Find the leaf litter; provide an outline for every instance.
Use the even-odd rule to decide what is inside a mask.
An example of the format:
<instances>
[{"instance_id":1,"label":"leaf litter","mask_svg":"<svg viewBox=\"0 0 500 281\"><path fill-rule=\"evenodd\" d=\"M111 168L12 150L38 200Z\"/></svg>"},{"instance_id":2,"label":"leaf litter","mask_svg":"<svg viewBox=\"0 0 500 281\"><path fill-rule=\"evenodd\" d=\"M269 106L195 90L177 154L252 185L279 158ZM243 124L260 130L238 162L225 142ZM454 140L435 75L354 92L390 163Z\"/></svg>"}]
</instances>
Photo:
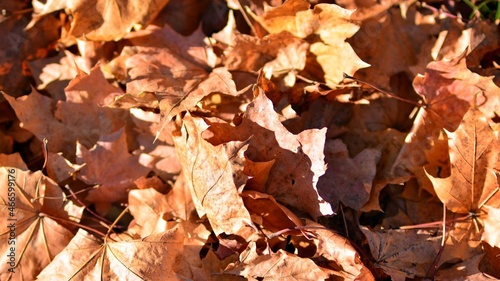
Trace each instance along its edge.
<instances>
[{"instance_id":1,"label":"leaf litter","mask_svg":"<svg viewBox=\"0 0 500 281\"><path fill-rule=\"evenodd\" d=\"M499 120L500 112L498 7L491 1L456 2L442 1L384 1L380 2L291 0L285 1L180 1L95 1L76 1L6 1L2 6L0 29L7 39L0 44L0 156L1 222L8 226L9 218L16 218L15 231L0 231L1 280L337 280L483 280L500 279L499 211L500 207ZM8 264L8 253L16 253L14 264Z\"/></svg>"}]
</instances>

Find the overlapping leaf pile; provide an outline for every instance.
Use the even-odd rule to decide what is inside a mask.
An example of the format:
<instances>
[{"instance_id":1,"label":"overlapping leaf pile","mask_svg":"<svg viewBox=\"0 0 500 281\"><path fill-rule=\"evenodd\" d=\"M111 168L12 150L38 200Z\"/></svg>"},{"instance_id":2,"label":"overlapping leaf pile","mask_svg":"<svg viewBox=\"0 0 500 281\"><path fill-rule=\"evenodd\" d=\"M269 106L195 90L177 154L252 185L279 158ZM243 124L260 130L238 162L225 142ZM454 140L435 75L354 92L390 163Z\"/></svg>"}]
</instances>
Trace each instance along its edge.
<instances>
[{"instance_id":1,"label":"overlapping leaf pile","mask_svg":"<svg viewBox=\"0 0 500 281\"><path fill-rule=\"evenodd\" d=\"M7 218L16 217L15 266L9 265L10 231L0 231L0 280L361 280L404 279L479 280L500 277L500 147L498 126L500 115L500 34L497 23L486 20L461 20L462 7L445 2L382 1L376 2L339 1L335 4L301 0L275 1L169 0L149 1L91 1L3 1L0 29L6 39L0 42L0 163L1 185L0 222L7 225ZM9 212L8 178L15 174L15 215Z\"/></svg>"}]
</instances>

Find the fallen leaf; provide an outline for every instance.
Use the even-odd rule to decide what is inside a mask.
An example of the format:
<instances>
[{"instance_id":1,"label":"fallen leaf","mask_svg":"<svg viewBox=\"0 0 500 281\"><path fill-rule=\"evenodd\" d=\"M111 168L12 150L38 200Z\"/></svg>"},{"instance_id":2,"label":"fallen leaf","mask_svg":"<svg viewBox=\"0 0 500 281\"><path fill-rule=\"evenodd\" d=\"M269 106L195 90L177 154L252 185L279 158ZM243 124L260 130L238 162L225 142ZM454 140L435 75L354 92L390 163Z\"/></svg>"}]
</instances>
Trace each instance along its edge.
<instances>
[{"instance_id":1,"label":"fallen leaf","mask_svg":"<svg viewBox=\"0 0 500 281\"><path fill-rule=\"evenodd\" d=\"M37 274L51 262L57 254L63 250L73 236L71 230L76 227L71 223L70 215L64 209L64 205L73 203L65 203L63 193L56 183L43 175L40 171L34 172L27 171L3 165L0 170L2 191L0 207L1 218L6 224L6 230L0 232L0 238L1 244L0 249L1 257L0 276L2 280L34 280Z\"/></svg>"},{"instance_id":2,"label":"fallen leaf","mask_svg":"<svg viewBox=\"0 0 500 281\"><path fill-rule=\"evenodd\" d=\"M185 232L180 228L175 228L168 231L150 236L140 240L130 240L114 242L103 241L89 234L83 230L79 231L64 250L37 276L38 280L68 280L73 278L80 279L108 279L147 280L182 280L173 268L186 261L176 259L182 255Z\"/></svg>"},{"instance_id":3,"label":"fallen leaf","mask_svg":"<svg viewBox=\"0 0 500 281\"><path fill-rule=\"evenodd\" d=\"M448 209L456 213L467 214L470 212L475 213L486 204L491 207L500 208L500 196L497 178L493 171L499 169L499 144L498 137L490 128L487 120L478 108L472 107L464 117L458 128L455 132L447 132L449 139L451 167L451 176L446 178L438 178L430 176L436 192L438 196Z\"/></svg>"},{"instance_id":4,"label":"fallen leaf","mask_svg":"<svg viewBox=\"0 0 500 281\"><path fill-rule=\"evenodd\" d=\"M360 256L356 250L351 244L348 239L331 230L324 228L323 230L321 225L308 220L306 220L306 226L313 227L310 231L316 234L316 238L312 238L318 249L312 259L321 257L326 259L331 268L339 272L342 277L346 280L375 280L373 276L368 269L362 262Z\"/></svg>"},{"instance_id":5,"label":"fallen leaf","mask_svg":"<svg viewBox=\"0 0 500 281\"><path fill-rule=\"evenodd\" d=\"M432 264L439 251L441 237L435 237L428 233L420 233L414 230L408 231L398 230L372 231L365 227L360 227L367 239L371 252L376 262L376 266L382 269L395 280L405 280L406 278L425 277L428 269ZM418 263L414 262L418 260Z\"/></svg>"},{"instance_id":6,"label":"fallen leaf","mask_svg":"<svg viewBox=\"0 0 500 281\"><path fill-rule=\"evenodd\" d=\"M353 75L356 70L370 66L364 62L361 61L350 45L345 40L353 35L359 30L359 26L353 23L350 19L352 11L346 10L334 4L318 4L311 10L307 1L303 0L295 0L286 2L281 6L270 9L260 16L252 15L269 33L277 34L283 31L287 31L299 38L306 38L311 35L316 35L320 37L321 41L317 42L312 42L309 49L311 53L315 55L325 74L324 78L327 84L333 87L341 82L344 78L343 73Z\"/></svg>"},{"instance_id":7,"label":"fallen leaf","mask_svg":"<svg viewBox=\"0 0 500 281\"><path fill-rule=\"evenodd\" d=\"M255 162L275 161L269 173L267 182L262 192L272 195L280 203L305 211L315 218L321 215L329 215L333 213L329 204L319 196L316 185L320 176L324 174L325 168L323 149L319 144L325 142L325 129L320 130L316 129L305 130L297 135L290 133L281 123L277 114L274 110L271 101L258 89L258 94L253 102L248 105L242 123L236 127L221 123L212 123L208 131L214 135L208 140L212 143L217 144L235 140L243 141L249 139L249 146L245 154L247 158Z\"/></svg>"},{"instance_id":8,"label":"fallen leaf","mask_svg":"<svg viewBox=\"0 0 500 281\"><path fill-rule=\"evenodd\" d=\"M128 152L126 139L122 129L116 132L102 137L90 150L79 144L78 143L77 164L84 165L77 177L86 183L97 187L90 191L86 199L92 202L115 202L127 199L129 190L135 187L134 181L142 176L145 176L151 169L144 166L139 163L139 156L131 155ZM106 163L105 167L101 163Z\"/></svg>"},{"instance_id":9,"label":"fallen leaf","mask_svg":"<svg viewBox=\"0 0 500 281\"><path fill-rule=\"evenodd\" d=\"M274 280L278 279L307 280L324 280L329 278L329 274L324 271L311 260L306 258L301 258L297 256L281 250L277 251L279 252L267 255L263 255L252 261L251 263L238 265L225 270L226 273L243 276L248 280Z\"/></svg>"},{"instance_id":10,"label":"fallen leaf","mask_svg":"<svg viewBox=\"0 0 500 281\"><path fill-rule=\"evenodd\" d=\"M131 31L134 26L145 26L151 22L165 5L170 1L168 0L160 0L149 2L145 4L139 1L128 1L130 2L114 1L110 2L97 0L89 1L48 1L44 5L37 1L37 12L41 15L48 14L60 9L69 9L73 17L71 24L70 34L76 37L82 37L88 40L101 41L108 41L121 39L127 33Z\"/></svg>"},{"instance_id":11,"label":"fallen leaf","mask_svg":"<svg viewBox=\"0 0 500 281\"><path fill-rule=\"evenodd\" d=\"M237 182L237 173L242 174L242 168L235 171L231 161L240 159L247 146L242 142L234 142L216 146L212 145L201 137L201 133L208 127L202 119L194 117L188 114L183 119L183 123L179 136L173 137L183 168L183 172L188 183L197 212L200 217L206 215L216 235L224 233L228 234L245 235L246 231L255 232L256 230L239 194L238 189L244 182Z\"/></svg>"},{"instance_id":12,"label":"fallen leaf","mask_svg":"<svg viewBox=\"0 0 500 281\"><path fill-rule=\"evenodd\" d=\"M347 206L356 210L360 210L369 200L372 187L372 183L376 173L377 163L381 156L380 150L369 148L364 150L351 159L346 146L341 140L328 140L325 145L325 159L328 167L324 175L319 179L318 186L318 191L323 198L332 204L332 208L336 210L340 202Z\"/></svg>"}]
</instances>

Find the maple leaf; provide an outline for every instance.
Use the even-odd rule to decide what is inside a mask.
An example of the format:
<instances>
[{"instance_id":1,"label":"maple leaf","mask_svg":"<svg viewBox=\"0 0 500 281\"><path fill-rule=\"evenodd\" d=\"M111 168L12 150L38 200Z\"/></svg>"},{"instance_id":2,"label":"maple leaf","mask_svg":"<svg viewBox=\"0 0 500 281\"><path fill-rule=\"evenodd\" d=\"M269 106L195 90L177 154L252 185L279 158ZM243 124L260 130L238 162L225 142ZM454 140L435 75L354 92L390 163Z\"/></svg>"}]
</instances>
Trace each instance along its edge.
<instances>
[{"instance_id":1,"label":"maple leaf","mask_svg":"<svg viewBox=\"0 0 500 281\"><path fill-rule=\"evenodd\" d=\"M306 226L313 228L314 229L309 230L315 234L313 238L314 243L317 247L317 250L312 259L321 257L326 259L331 268L337 270L339 275L343 276L347 280L375 280L371 273L362 262L360 257L357 251L351 244L348 239L331 230L322 227L321 225L306 219Z\"/></svg>"},{"instance_id":2,"label":"maple leaf","mask_svg":"<svg viewBox=\"0 0 500 281\"><path fill-rule=\"evenodd\" d=\"M252 218L256 224L261 225L271 232L277 232L286 229L292 229L297 226L303 226L302 221L292 212L284 206L278 203L272 196L259 192L251 190L248 191L244 190L241 195L246 208L247 208L252 215Z\"/></svg>"},{"instance_id":3,"label":"maple leaf","mask_svg":"<svg viewBox=\"0 0 500 281\"><path fill-rule=\"evenodd\" d=\"M176 219L188 220L191 212L194 208L189 190L186 185L181 185L176 182L171 191L165 195L158 192L154 189L150 188L143 190L134 190L130 191L128 200L130 211L133 216L138 229L133 231L130 227L128 232L135 232L139 234L143 237L162 232L167 230L167 223Z\"/></svg>"},{"instance_id":4,"label":"maple leaf","mask_svg":"<svg viewBox=\"0 0 500 281\"><path fill-rule=\"evenodd\" d=\"M483 112L487 112L489 117L499 110L500 100L499 88L493 82L493 77L484 77L472 72L467 68L465 55L465 51L462 55L450 61L441 61L429 63L425 75L415 77L413 84L418 94L424 98L425 107L417 116L412 130L409 134L394 166L394 173L399 174L406 174L410 171L414 173L422 166L426 164L428 151L432 148L433 142L437 142L443 128L449 131L455 131L472 104L473 99L477 96L477 103Z\"/></svg>"},{"instance_id":5,"label":"maple leaf","mask_svg":"<svg viewBox=\"0 0 500 281\"><path fill-rule=\"evenodd\" d=\"M494 209L500 207L500 198L498 182L496 173L499 169L499 147L498 135L492 131L486 119L476 106L473 106L465 116L457 130L452 133L447 132L449 139L451 167L451 175L446 178L437 178L429 175L437 195L447 208L456 213L466 214L468 220L455 222L450 234L452 239L446 243L456 246L445 252L444 260L457 257L464 259L469 258L479 250L479 229L478 221L482 226L480 212L488 210L482 207L486 204Z\"/></svg>"},{"instance_id":6,"label":"maple leaf","mask_svg":"<svg viewBox=\"0 0 500 281\"><path fill-rule=\"evenodd\" d=\"M489 276L480 271L480 264L484 254L478 254L473 257L466 260L457 264L450 268L443 269L437 272L435 276L435 280L467 280L488 281L493 279L492 276Z\"/></svg>"},{"instance_id":7,"label":"maple leaf","mask_svg":"<svg viewBox=\"0 0 500 281\"><path fill-rule=\"evenodd\" d=\"M59 29L61 22L53 16L49 16L35 23L28 28L29 17L23 13L12 14L12 11L23 11L29 7L28 2L9 2L3 2L2 8L6 11L2 16L0 24L0 32L4 35L4 39L0 43L0 91L4 91L14 97L19 97L30 92L30 83L25 74L25 64L26 60L31 60L46 56L48 51L52 49L51 45L59 39Z\"/></svg>"},{"instance_id":8,"label":"maple leaf","mask_svg":"<svg viewBox=\"0 0 500 281\"><path fill-rule=\"evenodd\" d=\"M129 79L127 86L127 94L137 97L145 92L154 93L159 101L159 106L165 121L161 123L167 122L174 116L182 111L192 109L203 97L215 92L234 96L238 95L235 84L231 79L231 74L223 67L215 68L208 72L210 62L206 52L210 50L203 41L204 36L199 30L187 37L181 36L166 25L164 28L151 27L141 32L137 32L129 39L134 46L124 51L135 53L126 62Z\"/></svg>"},{"instance_id":9,"label":"maple leaf","mask_svg":"<svg viewBox=\"0 0 500 281\"><path fill-rule=\"evenodd\" d=\"M47 175L58 183L61 183L74 175L78 171L81 169L81 165L74 164L69 161L62 156L62 153L53 153L49 152L47 155L48 159L46 169L47 167Z\"/></svg>"},{"instance_id":10,"label":"maple leaf","mask_svg":"<svg viewBox=\"0 0 500 281\"><path fill-rule=\"evenodd\" d=\"M71 230L75 228L71 223L70 214L63 209L70 206L71 202L65 203L63 193L54 181L46 177L39 171L31 172L9 166L3 166L0 170L1 186L0 219L5 222L9 222L9 228L0 232L0 251L1 255L0 276L2 280L9 280L13 278L17 280L34 280L35 276L60 253L73 237ZM14 259L7 257L14 251ZM80 217L82 210L80 207L79 214L72 215ZM15 273L11 272L8 268L14 268Z\"/></svg>"},{"instance_id":11,"label":"maple leaf","mask_svg":"<svg viewBox=\"0 0 500 281\"><path fill-rule=\"evenodd\" d=\"M88 184L98 186L88 193L87 200L94 202L116 202L126 199L128 190L135 187L134 180L146 175L151 169L144 166L139 163L139 156L129 155L127 147L126 136L123 129L108 135L104 135L92 149L88 149L81 145L77 144L78 152L77 164L84 165L77 177ZM105 167L101 163L106 163Z\"/></svg>"},{"instance_id":12,"label":"maple leaf","mask_svg":"<svg viewBox=\"0 0 500 281\"><path fill-rule=\"evenodd\" d=\"M35 60L29 62L30 69L37 82L36 90L44 90L48 92L54 100L65 100L64 88L68 86L69 81L75 78L78 74L78 68L74 67L76 63L81 69L85 63L83 58L72 53L66 50L58 53L58 55L53 57Z\"/></svg>"},{"instance_id":13,"label":"maple leaf","mask_svg":"<svg viewBox=\"0 0 500 281\"><path fill-rule=\"evenodd\" d=\"M206 215L216 235L223 233L248 236L247 232L254 233L256 229L252 222L250 215L245 207L241 198L238 193L238 188L245 183L247 177L242 177L242 167L236 166L237 162L242 160L246 145L244 142L235 142L214 146L202 138L201 133L209 126L201 119L187 114L183 119L182 127L179 136L173 137L182 165L184 174L189 186L196 209L200 217Z\"/></svg>"},{"instance_id":14,"label":"maple leaf","mask_svg":"<svg viewBox=\"0 0 500 281\"><path fill-rule=\"evenodd\" d=\"M456 132L447 132L449 139L451 167L451 173L450 177L444 178L429 177L432 181L437 195L449 210L458 213L462 213L477 212L484 204L496 208L500 207L500 196L497 178L494 172L499 170L499 143L498 138L489 126L488 122L482 113L476 107L472 107L465 116Z\"/></svg>"},{"instance_id":15,"label":"maple leaf","mask_svg":"<svg viewBox=\"0 0 500 281\"><path fill-rule=\"evenodd\" d=\"M325 167L323 149L321 144L325 142L325 129L315 129L305 130L297 135L290 133L281 123L277 114L274 110L271 102L261 90L257 88L255 100L247 106L246 112L241 124L235 127L225 123L212 123L207 131L213 134L208 140L212 143L218 144L234 140L249 140L249 147L245 153L250 160L257 162L275 161L269 172L267 180L264 187L260 187L258 190L271 195L279 202L307 212L315 218L321 215L328 215L333 213L329 204L319 196L316 187L319 177L325 173Z\"/></svg>"},{"instance_id":16,"label":"maple leaf","mask_svg":"<svg viewBox=\"0 0 500 281\"><path fill-rule=\"evenodd\" d=\"M432 264L439 251L440 243L440 238L427 233L420 233L414 230L410 231L396 230L379 231L375 232L365 227L361 227L362 232L366 237L372 254L376 262L376 265L381 268L395 280L405 280L405 278L425 277L428 269Z\"/></svg>"},{"instance_id":17,"label":"maple leaf","mask_svg":"<svg viewBox=\"0 0 500 281\"><path fill-rule=\"evenodd\" d=\"M180 226L165 232L146 237L140 240L130 240L114 242L103 241L89 234L83 230L79 231L64 250L38 275L37 280L66 280L73 279L114 280L118 279L137 280L183 280L176 274L175 267L185 267L185 260L177 259L182 255L185 232Z\"/></svg>"},{"instance_id":18,"label":"maple leaf","mask_svg":"<svg viewBox=\"0 0 500 281\"><path fill-rule=\"evenodd\" d=\"M58 101L55 105L55 110L53 110L54 100L40 94L34 89L30 95L15 99L3 93L5 98L13 108L26 129L30 131L41 140L45 138L49 139L48 150L54 153L61 152L70 161L74 160L76 142L77 140L87 147L92 147L102 134L114 132L124 125L124 120L127 113L120 109L102 107L106 102L122 90L109 85L98 66L93 68L88 75L81 72L75 79L71 81L66 90L66 101Z\"/></svg>"},{"instance_id":19,"label":"maple leaf","mask_svg":"<svg viewBox=\"0 0 500 281\"><path fill-rule=\"evenodd\" d=\"M311 260L306 258L301 258L293 254L284 251L280 249L275 253L267 255L263 255L259 257L247 264L236 265L225 270L226 273L243 276L248 280L272 280L286 278L296 280L326 280L330 275L324 271Z\"/></svg>"},{"instance_id":20,"label":"maple leaf","mask_svg":"<svg viewBox=\"0 0 500 281\"><path fill-rule=\"evenodd\" d=\"M90 40L99 41L108 41L121 39L127 33L131 31L134 26L147 26L170 0L158 0L145 3L138 1L125 1L116 0L110 1L94 0L92 1L47 1L44 6L40 1L35 1L35 12L39 15L45 15L61 9L68 9L71 13L73 17L71 24L70 34L76 37L82 37Z\"/></svg>"},{"instance_id":21,"label":"maple leaf","mask_svg":"<svg viewBox=\"0 0 500 281\"><path fill-rule=\"evenodd\" d=\"M351 160L346 146L340 139L326 142L325 148L326 160L328 167L323 177L321 177L318 183L318 189L320 193L326 200L332 204L332 209L337 209L340 201L347 206L356 210L360 210L369 200L372 186L372 182L376 174L376 167L381 155L381 151L374 149L365 149Z\"/></svg>"},{"instance_id":22,"label":"maple leaf","mask_svg":"<svg viewBox=\"0 0 500 281\"><path fill-rule=\"evenodd\" d=\"M393 80L400 79L399 75L410 80L419 73L424 73L426 67L432 60L430 53L431 49L436 42L435 37L438 35L436 30L427 28L426 21L422 22L407 20L400 9L394 7L377 16L369 17L362 21L360 28L348 41L360 58L370 64L370 67L364 68L356 72L355 77L365 81L373 81L380 89L389 89L394 93L396 90L393 85ZM351 15L351 19L358 20L360 10L358 9ZM409 12L414 13L417 8L411 5ZM363 7L370 12L374 12L372 7ZM382 4L389 4L390 0ZM428 20L434 20L433 16Z\"/></svg>"},{"instance_id":23,"label":"maple leaf","mask_svg":"<svg viewBox=\"0 0 500 281\"><path fill-rule=\"evenodd\" d=\"M287 31L300 38L306 38L312 35L318 35L322 41L316 42L312 42L309 49L311 53L315 55L325 74L324 79L328 85L334 86L340 83L344 78L344 73L351 75L359 69L370 66L362 61L361 61L350 45L344 40L352 36L359 30L359 26L351 22L350 18L352 11L346 10L334 4L316 4L313 10L309 9L309 3L305 0L292 0L286 2L281 6L270 9L260 16L257 16L252 13L253 18L258 22L270 33L279 33L283 31Z\"/></svg>"}]
</instances>

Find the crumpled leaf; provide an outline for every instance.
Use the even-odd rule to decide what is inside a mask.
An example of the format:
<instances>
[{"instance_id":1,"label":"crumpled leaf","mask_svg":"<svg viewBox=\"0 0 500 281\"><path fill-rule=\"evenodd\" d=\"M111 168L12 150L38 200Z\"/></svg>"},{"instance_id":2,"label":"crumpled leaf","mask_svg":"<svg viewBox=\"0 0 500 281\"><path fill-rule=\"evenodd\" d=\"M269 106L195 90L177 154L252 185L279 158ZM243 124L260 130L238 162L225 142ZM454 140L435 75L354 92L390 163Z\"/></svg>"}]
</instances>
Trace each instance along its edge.
<instances>
[{"instance_id":1,"label":"crumpled leaf","mask_svg":"<svg viewBox=\"0 0 500 281\"><path fill-rule=\"evenodd\" d=\"M369 66L359 58L350 45L344 40L354 35L359 30L359 26L350 21L350 17L353 11L346 10L334 4L316 4L313 10L309 9L309 3L305 0L291 0L286 2L281 6L270 9L260 16L251 15L270 33L279 33L283 31L287 31L300 38L306 38L311 35L318 35L322 41L316 42L312 42L309 49L317 58L318 63L321 65L325 74L324 78L327 84L334 86L340 83L344 78L343 73L353 75L356 70Z\"/></svg>"},{"instance_id":2,"label":"crumpled leaf","mask_svg":"<svg viewBox=\"0 0 500 281\"><path fill-rule=\"evenodd\" d=\"M180 218L184 220L188 220L192 205L191 197L188 190L178 191L184 186L175 185L169 193L163 195L152 188L141 190L133 190L129 192L129 206L131 214L134 216L135 224L138 229L136 233L143 237L162 232L168 230L168 222Z\"/></svg>"},{"instance_id":3,"label":"crumpled leaf","mask_svg":"<svg viewBox=\"0 0 500 281\"><path fill-rule=\"evenodd\" d=\"M224 67L215 68L208 72L209 65L209 58L207 54L210 50L203 40L204 36L199 30L187 37L181 36L167 26L161 29L152 27L137 33L129 40L136 46L125 48L123 52L130 52L135 53L126 62L129 79L127 86L127 94L137 97L145 92L155 93L158 100L160 109L165 120L169 121L175 115L183 111L192 109L203 97L215 92L234 96L238 95L232 76Z\"/></svg>"},{"instance_id":4,"label":"crumpled leaf","mask_svg":"<svg viewBox=\"0 0 500 281\"><path fill-rule=\"evenodd\" d=\"M238 189L244 182L238 181L237 173L242 174L242 167L238 170L230 163L235 159L243 159L243 153L246 149L246 144L242 142L233 142L214 146L201 137L201 133L208 127L202 119L187 114L183 119L181 130L174 139L185 177L189 185L196 209L200 217L206 215L216 235L224 233L248 236L248 232L252 233L256 231L251 219L250 215L245 207L241 198L238 193Z\"/></svg>"},{"instance_id":5,"label":"crumpled leaf","mask_svg":"<svg viewBox=\"0 0 500 281\"><path fill-rule=\"evenodd\" d=\"M313 240L317 246L317 250L313 258L321 257L326 259L329 265L340 273L340 275L344 277L344 280L375 280L373 276L368 269L362 262L360 256L356 250L351 244L348 239L329 229L321 229L321 225L306 219L306 225L317 228L310 230L316 234L316 236Z\"/></svg>"},{"instance_id":6,"label":"crumpled leaf","mask_svg":"<svg viewBox=\"0 0 500 281\"><path fill-rule=\"evenodd\" d=\"M70 215L81 216L81 207L79 210L80 214L68 214L64 209L65 205L72 205L71 201L65 204L63 193L56 183L43 175L40 171L32 172L3 165L0 169L1 187L0 218L6 225L0 233L0 251L1 255L0 276L2 280L33 280L40 271L53 260L56 255L63 250L73 236L71 231L74 227L70 222ZM8 256L14 252L13 260ZM8 268L13 268L15 273L11 272Z\"/></svg>"},{"instance_id":7,"label":"crumpled leaf","mask_svg":"<svg viewBox=\"0 0 500 281\"><path fill-rule=\"evenodd\" d=\"M494 280L479 270L479 264L484 254L480 254L473 257L455 265L453 267L440 270L437 273L434 280L438 281L453 280L470 280L487 281Z\"/></svg>"},{"instance_id":8,"label":"crumpled leaf","mask_svg":"<svg viewBox=\"0 0 500 281\"><path fill-rule=\"evenodd\" d=\"M43 3L39 1L34 1L35 12L40 15L48 14L60 9L67 9L72 12L73 19L71 23L71 27L70 34L76 37L82 37L88 40L101 41L108 41L121 39L127 33L131 31L134 26L145 26L151 22L165 5L170 1L168 0L156 0L145 3L141 1L124 1L120 0L104 1L100 0L84 1L75 1L54 0Z\"/></svg>"},{"instance_id":9,"label":"crumpled leaf","mask_svg":"<svg viewBox=\"0 0 500 281\"><path fill-rule=\"evenodd\" d=\"M303 226L303 222L291 211L277 202L272 196L252 190L248 191L244 190L241 195L245 205L251 214L253 220L256 224L261 225L267 230L274 232L293 228L297 226Z\"/></svg>"},{"instance_id":10,"label":"crumpled leaf","mask_svg":"<svg viewBox=\"0 0 500 281\"><path fill-rule=\"evenodd\" d=\"M248 105L242 122L239 126L233 127L228 124L218 123L212 123L208 131L214 135L208 140L212 143L222 143L234 140L244 140L249 139L249 147L245 153L249 160L256 162L276 161L269 172L267 181L263 189L258 190L271 195L280 203L305 211L315 218L321 215L329 215L333 213L330 205L318 195L316 187L319 177L325 173L324 157L322 145L325 141L325 135L326 129L315 129L305 130L297 135L290 133L281 123L277 114L274 110L271 102L261 90L257 90L258 94L253 102Z\"/></svg>"}]
</instances>

